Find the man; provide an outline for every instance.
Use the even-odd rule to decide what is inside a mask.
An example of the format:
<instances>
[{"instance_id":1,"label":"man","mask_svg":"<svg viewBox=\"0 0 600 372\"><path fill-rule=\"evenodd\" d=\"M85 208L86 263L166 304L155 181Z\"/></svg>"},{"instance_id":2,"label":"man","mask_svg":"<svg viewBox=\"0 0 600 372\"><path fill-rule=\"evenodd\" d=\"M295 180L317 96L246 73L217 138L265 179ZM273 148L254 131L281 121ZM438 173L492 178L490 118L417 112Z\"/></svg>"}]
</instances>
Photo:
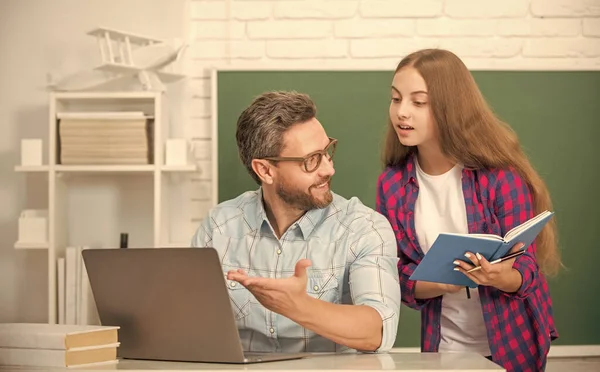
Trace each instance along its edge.
<instances>
[{"instance_id":1,"label":"man","mask_svg":"<svg viewBox=\"0 0 600 372\"><path fill-rule=\"evenodd\" d=\"M240 158L259 187L257 191L247 192L232 200L223 202L210 211L193 238L192 247L213 247L219 252L244 350L264 352L327 352L353 350L386 352L394 345L399 317L400 298L395 237L388 221L382 215L363 205L356 197L349 200L330 192L330 181L334 174L333 157L337 141L329 137L316 117L316 106L307 95L290 92L269 92L257 97L238 119L236 136Z\"/></svg>"}]
</instances>

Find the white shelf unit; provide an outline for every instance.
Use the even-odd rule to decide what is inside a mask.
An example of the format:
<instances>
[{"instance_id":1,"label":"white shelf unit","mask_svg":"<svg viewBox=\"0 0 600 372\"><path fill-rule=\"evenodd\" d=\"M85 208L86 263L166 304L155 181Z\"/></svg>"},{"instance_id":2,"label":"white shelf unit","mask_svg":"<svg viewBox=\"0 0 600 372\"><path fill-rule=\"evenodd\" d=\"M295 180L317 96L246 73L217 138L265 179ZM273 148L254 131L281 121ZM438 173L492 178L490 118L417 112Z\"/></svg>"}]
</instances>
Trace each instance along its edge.
<instances>
[{"instance_id":1,"label":"white shelf unit","mask_svg":"<svg viewBox=\"0 0 600 372\"><path fill-rule=\"evenodd\" d=\"M16 166L15 169L16 172L47 172L50 168L46 165L41 165L39 166Z\"/></svg>"},{"instance_id":2,"label":"white shelf unit","mask_svg":"<svg viewBox=\"0 0 600 372\"><path fill-rule=\"evenodd\" d=\"M48 323L56 323L58 314L57 297L57 258L64 257L66 248L71 244L69 230L68 202L71 183L86 177L95 176L101 185L112 185L127 177L134 177L137 185L143 184L144 191L149 191L152 187L152 224L143 228L150 234L143 239L151 243L153 247L173 247L186 245L171 241L169 227L169 187L175 183L183 181L181 177L174 177L173 174L195 172L198 167L194 164L174 166L164 164L164 148L169 131L166 93L142 91L140 92L51 92L49 102L49 122L48 165L34 166L15 166L15 172L46 172L48 177L48 242L39 244L15 243L15 249L30 249L47 250L48 266ZM57 114L67 112L97 112L143 111L146 117L153 118L153 164L133 165L67 165L59 164L58 153L58 142L59 138ZM127 213L135 215L136 210ZM87 219L85 215L77 219ZM77 221L82 225L86 221ZM129 192L137 193L135 189ZM114 246L105 248L118 248Z\"/></svg>"},{"instance_id":3,"label":"white shelf unit","mask_svg":"<svg viewBox=\"0 0 600 372\"><path fill-rule=\"evenodd\" d=\"M14 246L17 249L48 249L48 247L49 247L47 242L43 243L32 243L20 242L16 242Z\"/></svg>"}]
</instances>

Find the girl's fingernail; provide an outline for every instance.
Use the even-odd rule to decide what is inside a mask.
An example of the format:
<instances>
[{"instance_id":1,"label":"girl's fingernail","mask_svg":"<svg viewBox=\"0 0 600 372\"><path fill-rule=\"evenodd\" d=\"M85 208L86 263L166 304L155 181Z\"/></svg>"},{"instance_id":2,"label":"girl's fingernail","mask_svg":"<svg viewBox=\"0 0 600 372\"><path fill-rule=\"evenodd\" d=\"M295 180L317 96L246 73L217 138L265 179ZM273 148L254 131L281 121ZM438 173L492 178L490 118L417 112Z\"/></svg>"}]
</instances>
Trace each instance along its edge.
<instances>
[{"instance_id":1,"label":"girl's fingernail","mask_svg":"<svg viewBox=\"0 0 600 372\"><path fill-rule=\"evenodd\" d=\"M456 265L459 265L459 261L457 260L452 262L454 263L452 264Z\"/></svg>"},{"instance_id":2,"label":"girl's fingernail","mask_svg":"<svg viewBox=\"0 0 600 372\"><path fill-rule=\"evenodd\" d=\"M471 256L468 252L467 254L466 252L465 257L470 258L471 258Z\"/></svg>"},{"instance_id":3,"label":"girl's fingernail","mask_svg":"<svg viewBox=\"0 0 600 372\"><path fill-rule=\"evenodd\" d=\"M476 253L476 256L480 261L482 257L479 253Z\"/></svg>"},{"instance_id":4,"label":"girl's fingernail","mask_svg":"<svg viewBox=\"0 0 600 372\"><path fill-rule=\"evenodd\" d=\"M460 268L456 267L452 270L457 271L459 271L459 269Z\"/></svg>"}]
</instances>

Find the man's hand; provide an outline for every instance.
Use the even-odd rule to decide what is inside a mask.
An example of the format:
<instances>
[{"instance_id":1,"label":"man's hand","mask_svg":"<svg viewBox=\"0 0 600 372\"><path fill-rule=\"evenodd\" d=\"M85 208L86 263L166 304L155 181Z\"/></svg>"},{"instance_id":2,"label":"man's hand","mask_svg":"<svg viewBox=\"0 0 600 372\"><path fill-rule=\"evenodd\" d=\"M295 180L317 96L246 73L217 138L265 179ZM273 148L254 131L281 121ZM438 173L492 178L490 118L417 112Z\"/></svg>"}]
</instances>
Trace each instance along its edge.
<instances>
[{"instance_id":1,"label":"man's hand","mask_svg":"<svg viewBox=\"0 0 600 372\"><path fill-rule=\"evenodd\" d=\"M512 268L514 262L516 258L514 258L492 265L489 261L479 254L469 252L464 255L474 264L470 265L460 260L455 261L456 269L464 274L479 285L492 286L509 293L516 292L521 285L522 279L520 273L516 270ZM523 248L523 243L518 243L511 249L510 253L516 252ZM467 271L477 266L481 266L482 269L469 273Z\"/></svg>"},{"instance_id":2,"label":"man's hand","mask_svg":"<svg viewBox=\"0 0 600 372\"><path fill-rule=\"evenodd\" d=\"M301 308L306 300L309 296L306 292L307 280L306 269L313 264L307 259L302 259L296 263L294 275L287 278L277 279L257 277L249 277L242 269L229 271L227 274L228 279L238 282L248 289L264 307L274 312L291 318L290 314Z\"/></svg>"},{"instance_id":3,"label":"man's hand","mask_svg":"<svg viewBox=\"0 0 600 372\"><path fill-rule=\"evenodd\" d=\"M305 328L318 334L334 342L354 349L366 351L374 351L378 349L382 342L383 321L381 315L372 307L364 305L334 304L309 296L306 291L308 279L306 273L306 269L313 264L307 259L302 259L296 263L294 276L286 278L276 279L256 277L250 277L241 270L227 272L227 279L236 281L246 287L264 307L288 318Z\"/></svg>"}]
</instances>

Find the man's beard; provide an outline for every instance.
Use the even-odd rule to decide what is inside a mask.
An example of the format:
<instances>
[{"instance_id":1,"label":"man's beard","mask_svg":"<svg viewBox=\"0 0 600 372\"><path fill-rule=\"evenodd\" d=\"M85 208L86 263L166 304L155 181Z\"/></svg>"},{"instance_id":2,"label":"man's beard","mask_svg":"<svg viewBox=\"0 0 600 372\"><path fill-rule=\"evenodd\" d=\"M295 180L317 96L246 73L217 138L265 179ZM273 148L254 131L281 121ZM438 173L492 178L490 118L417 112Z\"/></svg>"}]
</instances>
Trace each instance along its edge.
<instances>
[{"instance_id":1,"label":"man's beard","mask_svg":"<svg viewBox=\"0 0 600 372\"><path fill-rule=\"evenodd\" d=\"M302 211L306 211L314 209L319 209L327 207L332 202L333 197L329 188L324 195L323 199L319 199L312 195L310 191L318 185L321 185L326 182L330 184L331 177L321 180L311 186L307 192L303 191L283 182L279 183L276 188L277 195L286 203L292 207Z\"/></svg>"}]
</instances>

